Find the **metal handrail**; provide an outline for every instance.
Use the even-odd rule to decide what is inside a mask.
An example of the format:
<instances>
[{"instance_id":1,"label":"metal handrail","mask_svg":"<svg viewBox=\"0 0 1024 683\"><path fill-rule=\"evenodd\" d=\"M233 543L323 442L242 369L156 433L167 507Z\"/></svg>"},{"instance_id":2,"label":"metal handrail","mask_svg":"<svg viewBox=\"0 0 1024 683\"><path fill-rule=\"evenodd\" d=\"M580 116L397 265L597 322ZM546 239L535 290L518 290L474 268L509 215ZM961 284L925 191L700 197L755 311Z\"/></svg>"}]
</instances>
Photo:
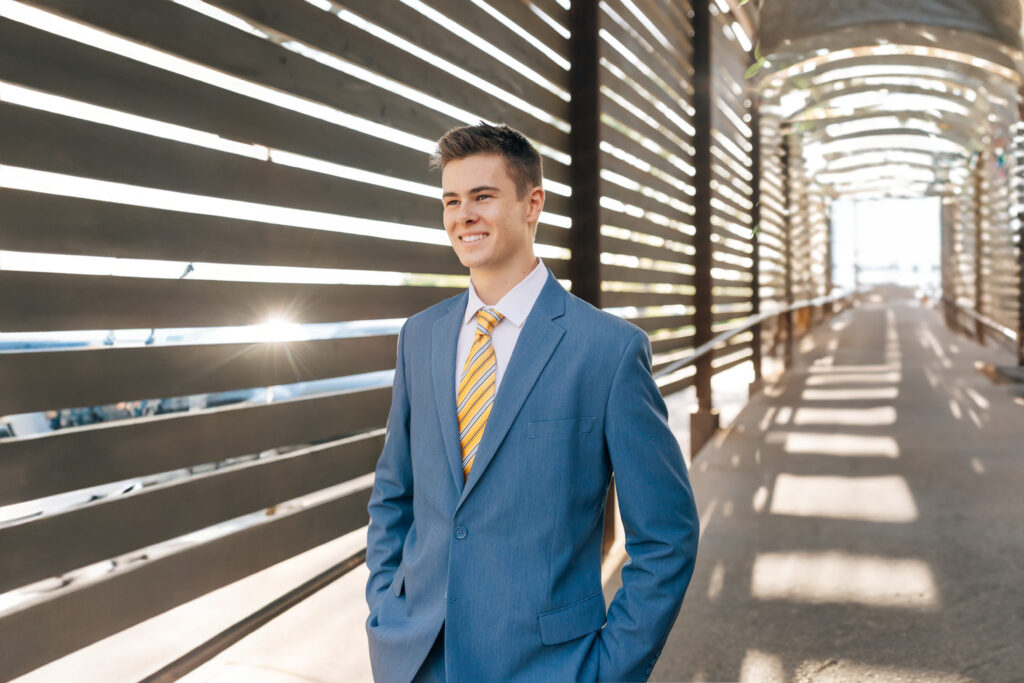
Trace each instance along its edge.
<instances>
[{"instance_id":1,"label":"metal handrail","mask_svg":"<svg viewBox=\"0 0 1024 683\"><path fill-rule=\"evenodd\" d=\"M336 564L279 597L250 615L210 638L166 666L144 678L140 683L169 683L177 680L197 668L259 628L361 565L365 562L366 548L362 548L344 560Z\"/></svg>"},{"instance_id":2,"label":"metal handrail","mask_svg":"<svg viewBox=\"0 0 1024 683\"><path fill-rule=\"evenodd\" d=\"M1018 335L1011 329L1002 325L978 312L949 297L944 297L942 302L952 306L970 317L1004 336L1009 340L1013 342L1018 342Z\"/></svg>"},{"instance_id":3,"label":"metal handrail","mask_svg":"<svg viewBox=\"0 0 1024 683\"><path fill-rule=\"evenodd\" d=\"M691 354L674 362L654 373L655 379L664 376L694 363L712 351L715 347L771 318L801 309L831 303L859 293L859 288L834 294L795 302L787 306L747 317L742 323L721 333L693 350Z\"/></svg>"}]
</instances>

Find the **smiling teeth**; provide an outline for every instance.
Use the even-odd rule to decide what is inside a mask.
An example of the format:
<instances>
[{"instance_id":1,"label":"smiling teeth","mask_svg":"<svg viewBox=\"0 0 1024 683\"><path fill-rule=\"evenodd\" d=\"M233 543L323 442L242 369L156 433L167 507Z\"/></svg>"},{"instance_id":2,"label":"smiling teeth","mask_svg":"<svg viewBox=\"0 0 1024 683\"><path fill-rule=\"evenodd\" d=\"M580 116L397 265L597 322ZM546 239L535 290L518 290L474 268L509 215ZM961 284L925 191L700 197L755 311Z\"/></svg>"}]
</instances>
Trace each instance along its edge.
<instances>
[{"instance_id":1,"label":"smiling teeth","mask_svg":"<svg viewBox=\"0 0 1024 683\"><path fill-rule=\"evenodd\" d=\"M478 234L476 235L464 236L460 239L465 242L469 242L478 241L486 236L486 234Z\"/></svg>"}]
</instances>

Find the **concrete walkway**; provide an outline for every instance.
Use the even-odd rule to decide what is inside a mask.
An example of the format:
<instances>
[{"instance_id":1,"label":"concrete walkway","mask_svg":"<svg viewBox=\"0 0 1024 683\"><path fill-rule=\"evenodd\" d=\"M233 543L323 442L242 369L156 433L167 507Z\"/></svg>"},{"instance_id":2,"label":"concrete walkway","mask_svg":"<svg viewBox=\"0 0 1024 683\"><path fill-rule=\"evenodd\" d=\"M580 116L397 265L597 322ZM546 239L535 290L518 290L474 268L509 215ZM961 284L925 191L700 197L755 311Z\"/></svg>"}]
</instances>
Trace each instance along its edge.
<instances>
[{"instance_id":1,"label":"concrete walkway","mask_svg":"<svg viewBox=\"0 0 1024 683\"><path fill-rule=\"evenodd\" d=\"M893 298L849 310L804 340L800 367L751 402L729 430L700 454L691 470L704 527L697 569L681 615L651 679L665 681L962 681L1024 681L1024 407L1014 402L1007 387L994 385L973 367L976 360L1012 365L1010 353L980 346L947 332L936 312L922 308L913 300Z\"/></svg>"}]
</instances>

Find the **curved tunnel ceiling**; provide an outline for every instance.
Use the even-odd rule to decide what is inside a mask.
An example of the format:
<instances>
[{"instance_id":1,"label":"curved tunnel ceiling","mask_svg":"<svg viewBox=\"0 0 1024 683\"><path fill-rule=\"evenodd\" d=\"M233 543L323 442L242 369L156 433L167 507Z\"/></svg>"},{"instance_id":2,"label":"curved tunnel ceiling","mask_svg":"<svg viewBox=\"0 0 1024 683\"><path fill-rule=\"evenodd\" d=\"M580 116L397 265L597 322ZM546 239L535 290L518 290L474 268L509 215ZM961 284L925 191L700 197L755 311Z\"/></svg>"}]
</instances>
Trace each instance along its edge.
<instances>
[{"instance_id":1,"label":"curved tunnel ceiling","mask_svg":"<svg viewBox=\"0 0 1024 683\"><path fill-rule=\"evenodd\" d=\"M763 116L776 120L782 134L797 136L808 178L818 190L831 197L913 196L958 193L980 151L1000 145L1018 119L1021 61L1021 0L863 0L853 3L846 0L760 0L760 47L769 60L759 77Z\"/></svg>"}]
</instances>

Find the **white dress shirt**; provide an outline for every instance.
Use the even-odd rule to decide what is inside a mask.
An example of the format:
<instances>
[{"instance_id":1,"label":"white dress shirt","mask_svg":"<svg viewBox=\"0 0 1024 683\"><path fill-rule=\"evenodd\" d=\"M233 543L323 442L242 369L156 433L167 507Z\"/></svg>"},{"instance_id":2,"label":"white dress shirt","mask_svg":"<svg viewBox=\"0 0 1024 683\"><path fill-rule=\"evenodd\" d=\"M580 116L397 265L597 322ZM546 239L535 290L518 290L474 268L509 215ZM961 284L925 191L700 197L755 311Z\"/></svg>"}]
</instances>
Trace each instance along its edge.
<instances>
[{"instance_id":1,"label":"white dress shirt","mask_svg":"<svg viewBox=\"0 0 1024 683\"><path fill-rule=\"evenodd\" d=\"M495 353L496 367L494 391L496 395L504 373L525 322L547 279L548 271L542 260L538 256L538 263L532 271L508 292L493 307L504 316L492 332L492 346ZM474 341L476 330L476 314L482 308L487 306L477 294L474 286L470 280L468 300L458 338L456 365L455 387L457 392L462 376L463 368Z\"/></svg>"}]
</instances>

